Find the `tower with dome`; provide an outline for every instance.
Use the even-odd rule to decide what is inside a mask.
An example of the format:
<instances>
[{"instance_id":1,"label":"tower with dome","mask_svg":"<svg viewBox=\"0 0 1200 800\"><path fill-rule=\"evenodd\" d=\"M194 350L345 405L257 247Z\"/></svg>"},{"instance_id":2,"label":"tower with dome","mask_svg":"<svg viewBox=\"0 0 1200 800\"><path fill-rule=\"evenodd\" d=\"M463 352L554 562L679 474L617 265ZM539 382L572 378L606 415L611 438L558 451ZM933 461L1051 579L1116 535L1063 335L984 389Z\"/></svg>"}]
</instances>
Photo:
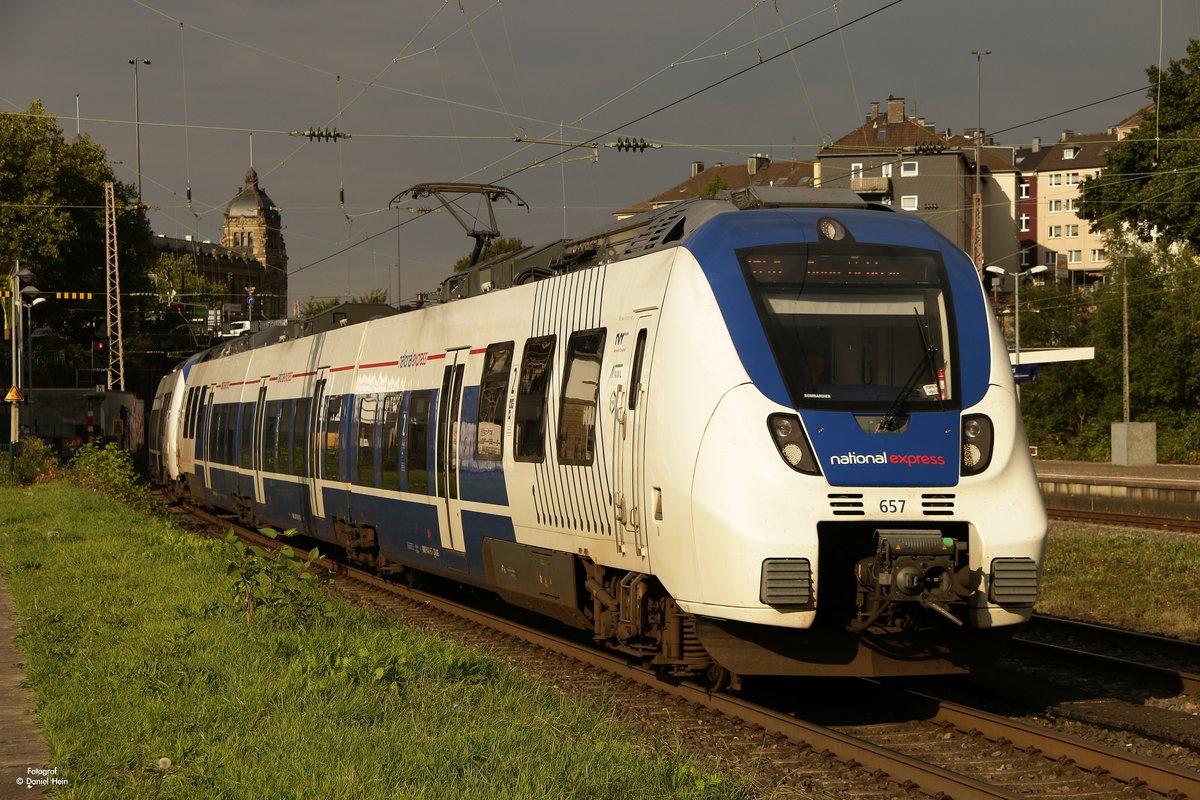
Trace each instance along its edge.
<instances>
[{"instance_id":1,"label":"tower with dome","mask_svg":"<svg viewBox=\"0 0 1200 800\"><path fill-rule=\"evenodd\" d=\"M227 206L224 216L221 245L230 251L258 263L260 267L258 276L246 275L245 283L233 289L244 293L246 286L254 286L253 318L277 319L287 315L287 254L283 238L280 212L268 195L260 187L257 173L252 166L246 173L244 186Z\"/></svg>"}]
</instances>

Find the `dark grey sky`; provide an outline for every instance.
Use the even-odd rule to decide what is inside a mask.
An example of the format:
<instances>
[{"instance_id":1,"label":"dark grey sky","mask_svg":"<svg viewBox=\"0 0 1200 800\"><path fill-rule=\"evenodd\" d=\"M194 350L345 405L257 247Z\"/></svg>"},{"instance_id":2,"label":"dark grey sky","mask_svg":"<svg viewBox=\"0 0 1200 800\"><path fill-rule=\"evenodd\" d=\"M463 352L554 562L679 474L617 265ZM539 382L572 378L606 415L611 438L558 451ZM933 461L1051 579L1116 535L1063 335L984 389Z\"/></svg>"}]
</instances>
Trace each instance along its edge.
<instances>
[{"instance_id":1,"label":"dark grey sky","mask_svg":"<svg viewBox=\"0 0 1200 800\"><path fill-rule=\"evenodd\" d=\"M373 0L345 3L311 0L249 0L215 3L175 0L0 0L0 109L20 112L40 98L69 136L82 129L106 148L121 180L136 184L133 57L152 61L138 70L142 183L156 233L218 240L222 213L251 163L285 220L293 301L387 287L406 296L434 287L472 243L446 214L422 216L386 210L392 196L418 182L463 180L508 185L530 203L530 213L501 208L500 228L531 243L584 232L612 220L610 213L686 178L691 161L738 163L753 153L808 159L824 136L836 138L861 123L870 102L894 95L941 130L975 127L977 108L975 49L994 51L982 60L982 125L1003 143L1027 144L1035 134L1051 140L1063 129L1100 132L1144 104L1143 92L1035 124L1023 123L1144 86L1146 66L1184 56L1188 40L1200 34L1199 0L905 0L885 9L891 0L615 0L588 4L564 0ZM513 134L578 141L594 138L738 71L880 8L885 10L618 132L665 144L661 150L630 154L601 147L597 164L586 159L505 174L555 154L555 146L514 144ZM353 138L335 143L311 143L287 134L318 125L350 132Z\"/></svg>"}]
</instances>

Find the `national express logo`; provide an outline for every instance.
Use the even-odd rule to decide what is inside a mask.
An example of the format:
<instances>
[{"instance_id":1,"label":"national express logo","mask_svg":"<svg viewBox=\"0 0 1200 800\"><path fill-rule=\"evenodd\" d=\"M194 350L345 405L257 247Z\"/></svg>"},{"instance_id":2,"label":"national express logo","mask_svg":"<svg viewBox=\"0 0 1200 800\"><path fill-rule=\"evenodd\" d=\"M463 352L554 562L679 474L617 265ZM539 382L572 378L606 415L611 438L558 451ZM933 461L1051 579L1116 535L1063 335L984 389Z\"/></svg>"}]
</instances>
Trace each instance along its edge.
<instances>
[{"instance_id":1,"label":"national express logo","mask_svg":"<svg viewBox=\"0 0 1200 800\"><path fill-rule=\"evenodd\" d=\"M880 453L871 453L863 454L852 452L840 455L830 456L830 465L904 465L909 467L929 465L936 466L946 464L945 457L940 455L890 454L885 451Z\"/></svg>"}]
</instances>

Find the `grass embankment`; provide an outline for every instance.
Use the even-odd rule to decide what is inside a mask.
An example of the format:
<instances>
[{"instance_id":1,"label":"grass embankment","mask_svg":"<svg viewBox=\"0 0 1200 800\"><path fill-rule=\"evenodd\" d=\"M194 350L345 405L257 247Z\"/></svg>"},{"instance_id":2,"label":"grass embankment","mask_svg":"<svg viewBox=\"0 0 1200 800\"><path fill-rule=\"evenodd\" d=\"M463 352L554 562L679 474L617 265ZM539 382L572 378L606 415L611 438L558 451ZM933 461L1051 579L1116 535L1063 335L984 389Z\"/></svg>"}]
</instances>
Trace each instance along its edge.
<instances>
[{"instance_id":1,"label":"grass embankment","mask_svg":"<svg viewBox=\"0 0 1200 800\"><path fill-rule=\"evenodd\" d=\"M28 680L54 766L70 783L58 793L72 797L604 798L737 797L738 787L616 725L599 700L593 709L581 706L485 657L413 632L375 615L334 602L337 616L302 622L281 614L260 613L247 625L245 607L234 601L227 546L182 532L166 520L146 516L61 480L26 489L0 488L0 563L21 623L19 646L28 654Z\"/></svg>"},{"instance_id":2,"label":"grass embankment","mask_svg":"<svg viewBox=\"0 0 1200 800\"><path fill-rule=\"evenodd\" d=\"M1192 535L1055 522L1048 542L1038 607L1039 612L1200 642L1200 538Z\"/></svg>"}]
</instances>

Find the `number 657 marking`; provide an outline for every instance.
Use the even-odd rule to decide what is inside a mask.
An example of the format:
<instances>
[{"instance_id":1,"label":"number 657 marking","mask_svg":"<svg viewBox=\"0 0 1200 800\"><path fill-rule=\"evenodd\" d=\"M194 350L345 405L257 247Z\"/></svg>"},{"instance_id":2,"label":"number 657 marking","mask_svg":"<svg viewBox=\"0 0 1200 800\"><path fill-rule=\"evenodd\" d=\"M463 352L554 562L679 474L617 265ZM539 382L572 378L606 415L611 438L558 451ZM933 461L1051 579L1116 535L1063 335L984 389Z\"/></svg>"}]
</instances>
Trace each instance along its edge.
<instances>
[{"instance_id":1,"label":"number 657 marking","mask_svg":"<svg viewBox=\"0 0 1200 800\"><path fill-rule=\"evenodd\" d=\"M881 513L889 514L896 513L902 513L906 504L903 499L895 500L886 499L879 502L879 509Z\"/></svg>"}]
</instances>

